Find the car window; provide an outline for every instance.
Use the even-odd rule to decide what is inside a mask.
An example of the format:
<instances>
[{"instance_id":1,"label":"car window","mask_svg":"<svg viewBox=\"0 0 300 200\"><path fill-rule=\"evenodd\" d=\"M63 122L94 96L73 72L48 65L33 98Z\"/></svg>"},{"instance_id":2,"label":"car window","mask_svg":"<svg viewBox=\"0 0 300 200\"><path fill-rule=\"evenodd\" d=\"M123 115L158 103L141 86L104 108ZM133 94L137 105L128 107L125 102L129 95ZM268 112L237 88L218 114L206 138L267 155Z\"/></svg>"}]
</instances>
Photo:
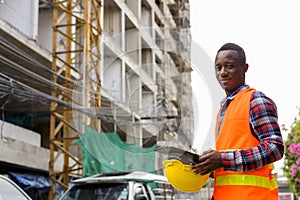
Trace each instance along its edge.
<instances>
[{"instance_id":1,"label":"car window","mask_svg":"<svg viewBox=\"0 0 300 200\"><path fill-rule=\"evenodd\" d=\"M2 177L0 177L0 200L28 200L28 198L14 185L7 180Z\"/></svg>"},{"instance_id":2,"label":"car window","mask_svg":"<svg viewBox=\"0 0 300 200\"><path fill-rule=\"evenodd\" d=\"M67 192L62 198L61 200L127 200L128 192L128 184L126 183L107 183L103 184L92 184L76 185L74 186L69 190Z\"/></svg>"},{"instance_id":3,"label":"car window","mask_svg":"<svg viewBox=\"0 0 300 200\"><path fill-rule=\"evenodd\" d=\"M150 199L149 198L146 192L145 188L142 184L138 183L137 183L135 184L134 185L134 199L142 200L146 199Z\"/></svg>"},{"instance_id":4,"label":"car window","mask_svg":"<svg viewBox=\"0 0 300 200\"><path fill-rule=\"evenodd\" d=\"M157 200L164 199L162 200L174 199L174 190L170 184L160 183L156 183L155 187L152 190L156 198L156 200Z\"/></svg>"}]
</instances>

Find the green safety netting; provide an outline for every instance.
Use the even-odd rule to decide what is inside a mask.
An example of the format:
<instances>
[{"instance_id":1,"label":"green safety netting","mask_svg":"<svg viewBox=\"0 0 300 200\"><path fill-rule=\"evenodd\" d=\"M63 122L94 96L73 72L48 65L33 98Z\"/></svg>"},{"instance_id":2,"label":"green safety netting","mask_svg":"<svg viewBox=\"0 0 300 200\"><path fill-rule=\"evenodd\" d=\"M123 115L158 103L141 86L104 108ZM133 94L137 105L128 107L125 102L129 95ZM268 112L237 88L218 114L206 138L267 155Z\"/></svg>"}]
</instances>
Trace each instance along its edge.
<instances>
[{"instance_id":1,"label":"green safety netting","mask_svg":"<svg viewBox=\"0 0 300 200\"><path fill-rule=\"evenodd\" d=\"M155 155L156 145L148 148L144 148L135 143L124 143L120 138L117 133L113 132L109 133L100 133L94 130L87 126L85 126L85 130L83 135L75 142L82 148L84 155L83 160L84 176L90 176L99 173L115 172L124 171L140 171L151 172L155 171Z\"/></svg>"}]
</instances>

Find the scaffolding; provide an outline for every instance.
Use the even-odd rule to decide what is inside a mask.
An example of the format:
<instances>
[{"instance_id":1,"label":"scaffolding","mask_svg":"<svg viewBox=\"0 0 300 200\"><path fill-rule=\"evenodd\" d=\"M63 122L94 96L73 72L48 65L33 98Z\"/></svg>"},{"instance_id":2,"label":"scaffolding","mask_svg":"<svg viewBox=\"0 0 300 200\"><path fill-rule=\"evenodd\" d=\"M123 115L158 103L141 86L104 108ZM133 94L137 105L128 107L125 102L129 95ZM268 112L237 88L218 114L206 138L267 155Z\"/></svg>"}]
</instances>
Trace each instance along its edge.
<instances>
[{"instance_id":1,"label":"scaffolding","mask_svg":"<svg viewBox=\"0 0 300 200\"><path fill-rule=\"evenodd\" d=\"M53 198L55 190L60 186L67 189L70 176L83 176L82 159L81 151L78 150L78 155L74 155L74 150L70 149L75 145L74 143L84 131L83 124L99 132L101 131L101 119L105 118L106 121L110 121L116 126L116 121L120 126L121 123L130 124L134 127L145 126L138 122L122 119L118 122L116 117L123 116L122 111L105 105L102 107L100 94L101 86L100 73L101 49L100 45L101 27L101 0L80 0L76 1L70 0L60 1L54 1L53 12L53 55L52 70L56 72L52 80L55 85L64 86L64 90L54 86L52 90L52 97L59 99L71 106L57 107L57 103L51 101L50 136L50 163L49 172L52 185L54 186L50 193L50 197ZM177 36L180 41L184 39L181 33L183 28L188 28L185 23L186 17L183 12L185 1L177 0L171 17L175 19L177 30ZM183 59L187 59L183 57L177 60L177 66L181 77L177 85L180 95L184 89L182 77L186 69L187 65ZM55 163L59 161L59 156L63 156L63 168L60 172L55 170ZM132 111L124 114L133 117L132 113L144 114L139 111L138 106L130 105ZM180 55L184 44L179 43L177 49ZM64 81L58 81L57 76L64 76ZM183 138L189 145L192 138ZM178 116L186 115L179 111ZM156 121L153 126L158 126ZM188 136L192 130L188 130ZM180 135L185 136L184 131ZM186 119L181 120L183 123ZM151 125L147 122L147 126ZM78 123L74 122L75 119Z\"/></svg>"},{"instance_id":2,"label":"scaffolding","mask_svg":"<svg viewBox=\"0 0 300 200\"><path fill-rule=\"evenodd\" d=\"M51 102L50 135L50 157L49 170L50 180L52 187L49 194L49 199L53 199L55 195L55 191L61 186L65 191L68 187L70 175L75 176L83 176L82 167L81 154L79 150L77 151L78 155L74 155L74 141L78 139L84 129L73 121L75 116L83 122L91 127L95 130L100 131L101 123L90 111L101 107L101 100L100 91L101 87L100 74L100 55L101 23L100 19L101 13L101 0L54 0L53 9L53 53L52 70L55 72L52 78L53 84L51 95L54 98L61 100L69 105L62 108L55 102ZM80 114L76 114L71 107L80 107L88 112L80 112ZM63 161L63 169L57 171L56 164L61 158ZM63 76L65 81L58 81L57 76ZM60 88L68 88L63 90Z\"/></svg>"}]
</instances>

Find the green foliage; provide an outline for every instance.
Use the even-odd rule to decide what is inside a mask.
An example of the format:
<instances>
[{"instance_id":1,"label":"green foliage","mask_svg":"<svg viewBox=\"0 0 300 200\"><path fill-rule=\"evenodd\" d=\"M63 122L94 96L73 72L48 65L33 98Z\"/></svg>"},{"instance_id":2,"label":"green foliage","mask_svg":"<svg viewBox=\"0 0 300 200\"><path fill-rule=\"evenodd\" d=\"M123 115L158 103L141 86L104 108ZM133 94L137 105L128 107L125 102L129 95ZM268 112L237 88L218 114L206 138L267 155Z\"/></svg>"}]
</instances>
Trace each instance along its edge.
<instances>
[{"instance_id":1,"label":"green foliage","mask_svg":"<svg viewBox=\"0 0 300 200\"><path fill-rule=\"evenodd\" d=\"M294 192L297 196L300 196L300 120L295 119L295 122L292 124L290 133L288 134L287 139L285 142L285 151L284 168L284 172L287 177L290 190Z\"/></svg>"}]
</instances>

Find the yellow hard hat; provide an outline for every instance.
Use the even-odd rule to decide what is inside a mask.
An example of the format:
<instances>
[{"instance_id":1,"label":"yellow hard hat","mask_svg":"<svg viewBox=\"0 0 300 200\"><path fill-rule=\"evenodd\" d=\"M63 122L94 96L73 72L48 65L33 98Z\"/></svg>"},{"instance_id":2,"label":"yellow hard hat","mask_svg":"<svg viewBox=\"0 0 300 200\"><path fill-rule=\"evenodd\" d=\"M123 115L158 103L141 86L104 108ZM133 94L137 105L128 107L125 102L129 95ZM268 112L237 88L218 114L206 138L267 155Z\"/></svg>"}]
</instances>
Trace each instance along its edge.
<instances>
[{"instance_id":1,"label":"yellow hard hat","mask_svg":"<svg viewBox=\"0 0 300 200\"><path fill-rule=\"evenodd\" d=\"M196 192L200 190L204 184L208 181L209 175L209 174L204 175L196 174L196 176L193 172L195 171L190 169L190 165L184 164L181 161L173 159L175 160L164 160L163 163L166 175L168 180L173 187L178 190L184 192Z\"/></svg>"}]
</instances>

